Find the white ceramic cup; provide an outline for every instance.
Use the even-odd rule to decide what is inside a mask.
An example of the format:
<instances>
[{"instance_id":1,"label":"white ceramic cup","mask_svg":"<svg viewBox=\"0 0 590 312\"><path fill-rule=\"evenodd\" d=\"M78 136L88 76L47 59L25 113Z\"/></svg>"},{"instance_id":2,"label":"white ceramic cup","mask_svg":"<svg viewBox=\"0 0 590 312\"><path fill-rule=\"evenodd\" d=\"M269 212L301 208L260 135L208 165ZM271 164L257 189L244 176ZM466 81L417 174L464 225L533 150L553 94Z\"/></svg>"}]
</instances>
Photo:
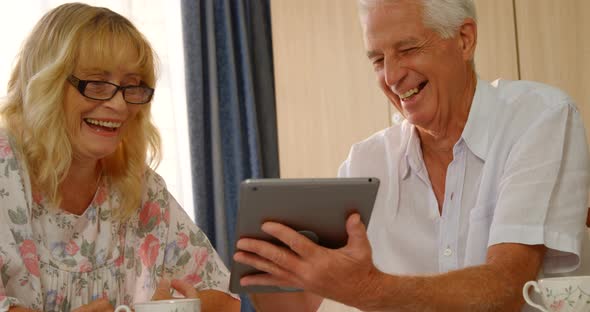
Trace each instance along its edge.
<instances>
[{"instance_id":1,"label":"white ceramic cup","mask_svg":"<svg viewBox=\"0 0 590 312\"><path fill-rule=\"evenodd\" d=\"M201 312L200 301L199 299L172 299L168 300L162 300L139 303L134 304L134 311L137 312ZM129 306L121 305L116 308L114 312L119 312L123 311L128 312L132 312L132 310Z\"/></svg>"},{"instance_id":2,"label":"white ceramic cup","mask_svg":"<svg viewBox=\"0 0 590 312\"><path fill-rule=\"evenodd\" d=\"M523 295L526 302L533 307L544 312L585 312L590 311L590 276L572 276L568 277L545 278L537 281L530 281L525 284L523 288ZM534 291L540 295L543 305L534 302L529 296L529 291L532 286Z\"/></svg>"}]
</instances>

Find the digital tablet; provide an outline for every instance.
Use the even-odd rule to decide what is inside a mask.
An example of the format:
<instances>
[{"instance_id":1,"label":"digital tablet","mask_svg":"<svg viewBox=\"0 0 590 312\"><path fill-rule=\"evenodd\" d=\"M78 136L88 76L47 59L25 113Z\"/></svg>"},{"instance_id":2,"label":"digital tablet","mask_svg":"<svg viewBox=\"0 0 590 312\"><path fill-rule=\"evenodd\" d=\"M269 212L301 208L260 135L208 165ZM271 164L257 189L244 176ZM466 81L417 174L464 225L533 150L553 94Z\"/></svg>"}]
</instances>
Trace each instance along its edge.
<instances>
[{"instance_id":1,"label":"digital tablet","mask_svg":"<svg viewBox=\"0 0 590 312\"><path fill-rule=\"evenodd\" d=\"M347 235L345 225L347 217L354 212L358 212L364 224L368 226L379 185L379 179L372 177L362 178L300 179L252 179L243 181L240 186L239 203L236 225L236 239L247 237L267 240L277 244L281 243L262 231L260 226L267 221L274 221L282 223L298 231L320 245L329 248L340 248L347 244ZM261 286L254 286L242 287L239 282L240 278L247 274L261 273L252 267L232 261L230 285L230 290L234 293L291 291L295 289Z\"/></svg>"}]
</instances>

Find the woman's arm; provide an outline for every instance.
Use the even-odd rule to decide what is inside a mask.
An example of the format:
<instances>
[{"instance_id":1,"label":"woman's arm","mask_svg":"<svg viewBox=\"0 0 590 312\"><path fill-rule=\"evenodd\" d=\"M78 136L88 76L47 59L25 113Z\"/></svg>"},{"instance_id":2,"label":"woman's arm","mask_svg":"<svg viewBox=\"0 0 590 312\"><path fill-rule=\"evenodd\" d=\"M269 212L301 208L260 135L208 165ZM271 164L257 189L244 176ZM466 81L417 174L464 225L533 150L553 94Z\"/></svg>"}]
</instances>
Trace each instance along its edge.
<instances>
[{"instance_id":1,"label":"woman's arm","mask_svg":"<svg viewBox=\"0 0 590 312\"><path fill-rule=\"evenodd\" d=\"M8 311L11 312L38 312L38 311L22 307L18 306L12 306L14 307L10 307Z\"/></svg>"},{"instance_id":2,"label":"woman's arm","mask_svg":"<svg viewBox=\"0 0 590 312\"><path fill-rule=\"evenodd\" d=\"M161 300L172 299L171 290L175 290L186 298L196 298L200 299L201 307L202 312L240 312L240 301L223 292L215 290L206 290L198 291L188 283L181 280L175 279L168 281L167 279L163 279L159 282L153 297L152 295L152 300Z\"/></svg>"}]
</instances>

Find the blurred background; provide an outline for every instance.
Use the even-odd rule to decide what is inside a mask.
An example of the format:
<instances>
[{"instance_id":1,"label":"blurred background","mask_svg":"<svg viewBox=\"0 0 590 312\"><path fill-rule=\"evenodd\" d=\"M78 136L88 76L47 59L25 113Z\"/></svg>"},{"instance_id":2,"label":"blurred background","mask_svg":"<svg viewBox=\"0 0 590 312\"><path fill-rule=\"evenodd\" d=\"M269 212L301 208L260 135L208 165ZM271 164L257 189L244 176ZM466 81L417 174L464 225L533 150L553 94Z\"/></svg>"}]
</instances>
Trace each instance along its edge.
<instances>
[{"instance_id":1,"label":"blurred background","mask_svg":"<svg viewBox=\"0 0 590 312\"><path fill-rule=\"evenodd\" d=\"M163 136L164 159L157 171L164 177L172 194L210 238L228 265L233 246L239 181L254 177L333 177L352 144L398 121L399 117L378 89L371 66L365 55L355 0L84 0L90 4L107 7L129 18L148 37L160 59L160 76L153 105L155 121ZM492 81L498 78L533 80L547 83L563 89L573 97L583 117L590 135L590 22L586 15L590 12L590 0L475 0L478 12L478 45L475 62L480 78ZM14 58L22 41L42 14L66 0L22 0L0 3L0 26L3 42L0 51L0 96L4 95ZM252 311L246 304L242 311Z\"/></svg>"}]
</instances>

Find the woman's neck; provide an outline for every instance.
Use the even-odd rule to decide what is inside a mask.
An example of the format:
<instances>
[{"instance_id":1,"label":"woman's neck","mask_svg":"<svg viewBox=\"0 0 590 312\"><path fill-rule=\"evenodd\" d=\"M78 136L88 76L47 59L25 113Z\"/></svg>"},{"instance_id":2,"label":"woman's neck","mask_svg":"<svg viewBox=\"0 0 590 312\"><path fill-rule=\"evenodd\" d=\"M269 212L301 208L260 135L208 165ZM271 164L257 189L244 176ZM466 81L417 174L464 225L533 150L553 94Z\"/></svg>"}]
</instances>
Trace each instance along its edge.
<instances>
[{"instance_id":1,"label":"woman's neck","mask_svg":"<svg viewBox=\"0 0 590 312\"><path fill-rule=\"evenodd\" d=\"M83 214L94 197L100 181L101 173L101 166L99 161L89 162L81 162L73 160L67 175L64 180L60 183L59 190L62 199L60 206L64 210L77 215Z\"/></svg>"}]
</instances>

